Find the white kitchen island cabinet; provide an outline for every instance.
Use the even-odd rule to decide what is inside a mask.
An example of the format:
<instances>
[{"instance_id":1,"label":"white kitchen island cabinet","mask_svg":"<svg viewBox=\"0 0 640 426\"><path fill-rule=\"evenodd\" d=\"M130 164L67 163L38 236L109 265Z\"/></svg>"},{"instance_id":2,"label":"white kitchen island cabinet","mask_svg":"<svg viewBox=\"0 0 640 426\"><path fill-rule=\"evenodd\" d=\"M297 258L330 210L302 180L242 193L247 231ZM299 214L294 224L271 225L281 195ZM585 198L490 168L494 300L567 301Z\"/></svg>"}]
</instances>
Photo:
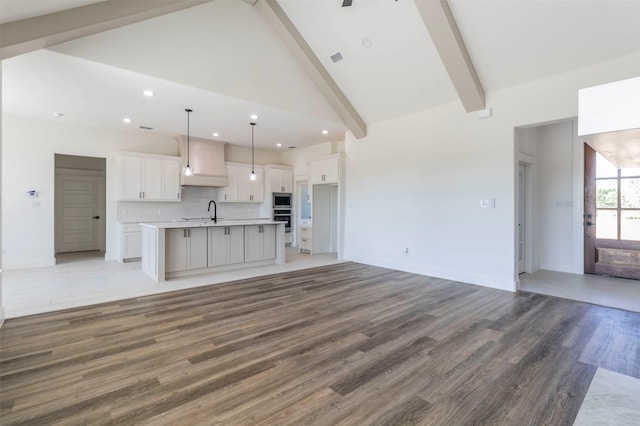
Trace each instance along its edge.
<instances>
[{"instance_id":1,"label":"white kitchen island cabinet","mask_svg":"<svg viewBox=\"0 0 640 426\"><path fill-rule=\"evenodd\" d=\"M175 272L206 268L207 266L207 230L202 228L183 228L181 229L168 229L166 232L166 264L165 268L166 272Z\"/></svg>"},{"instance_id":2,"label":"white kitchen island cabinet","mask_svg":"<svg viewBox=\"0 0 640 426\"><path fill-rule=\"evenodd\" d=\"M237 220L220 222L206 221L199 222L181 221L141 224L142 232L142 272L157 282L162 282L169 278L200 273L210 273L253 266L285 263L285 223L268 220Z\"/></svg>"},{"instance_id":3,"label":"white kitchen island cabinet","mask_svg":"<svg viewBox=\"0 0 640 426\"><path fill-rule=\"evenodd\" d=\"M245 226L245 261L249 262L267 260L275 258L275 242L276 236L275 225L252 225L250 226Z\"/></svg>"},{"instance_id":4,"label":"white kitchen island cabinet","mask_svg":"<svg viewBox=\"0 0 640 426\"><path fill-rule=\"evenodd\" d=\"M227 265L237 264L245 262L245 226L224 226L220 227L208 227L208 267L213 267Z\"/></svg>"}]
</instances>

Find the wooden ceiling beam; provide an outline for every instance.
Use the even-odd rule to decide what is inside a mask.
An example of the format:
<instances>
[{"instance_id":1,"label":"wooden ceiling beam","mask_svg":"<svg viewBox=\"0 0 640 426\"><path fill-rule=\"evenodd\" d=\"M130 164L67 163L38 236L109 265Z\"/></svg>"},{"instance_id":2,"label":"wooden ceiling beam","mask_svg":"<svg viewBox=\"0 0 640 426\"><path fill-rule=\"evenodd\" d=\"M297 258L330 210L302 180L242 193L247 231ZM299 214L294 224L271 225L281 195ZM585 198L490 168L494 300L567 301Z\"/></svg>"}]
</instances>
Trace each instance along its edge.
<instances>
[{"instance_id":1,"label":"wooden ceiling beam","mask_svg":"<svg viewBox=\"0 0 640 426\"><path fill-rule=\"evenodd\" d=\"M284 43L300 63L307 74L314 82L354 136L359 139L367 136L367 125L341 90L281 7L276 0L259 0L254 4L279 35Z\"/></svg>"},{"instance_id":2,"label":"wooden ceiling beam","mask_svg":"<svg viewBox=\"0 0 640 426\"><path fill-rule=\"evenodd\" d=\"M44 15L5 23L0 26L0 57L4 59L98 33L195 6L213 0L159 0L147 1L107 0L96 3Z\"/></svg>"},{"instance_id":3,"label":"wooden ceiling beam","mask_svg":"<svg viewBox=\"0 0 640 426\"><path fill-rule=\"evenodd\" d=\"M477 111L485 108L485 93L464 42L448 2L447 0L414 0L419 12L462 103L467 112Z\"/></svg>"}]
</instances>

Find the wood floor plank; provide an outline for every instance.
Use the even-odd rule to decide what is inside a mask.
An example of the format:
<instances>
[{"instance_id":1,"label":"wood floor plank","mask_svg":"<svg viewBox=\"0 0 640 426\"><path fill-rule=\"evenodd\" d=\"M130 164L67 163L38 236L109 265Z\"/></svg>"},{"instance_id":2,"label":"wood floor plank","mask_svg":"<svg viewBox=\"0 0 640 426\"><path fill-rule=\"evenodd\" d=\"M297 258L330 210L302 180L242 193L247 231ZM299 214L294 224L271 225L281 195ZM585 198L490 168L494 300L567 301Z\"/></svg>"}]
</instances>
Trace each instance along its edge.
<instances>
[{"instance_id":1,"label":"wood floor plank","mask_svg":"<svg viewBox=\"0 0 640 426\"><path fill-rule=\"evenodd\" d=\"M112 302L7 320L0 330L0 421L3 425L106 424L192 425L379 424L572 424L597 366L640 378L640 314L528 293L512 293L355 263L345 263Z\"/></svg>"}]
</instances>

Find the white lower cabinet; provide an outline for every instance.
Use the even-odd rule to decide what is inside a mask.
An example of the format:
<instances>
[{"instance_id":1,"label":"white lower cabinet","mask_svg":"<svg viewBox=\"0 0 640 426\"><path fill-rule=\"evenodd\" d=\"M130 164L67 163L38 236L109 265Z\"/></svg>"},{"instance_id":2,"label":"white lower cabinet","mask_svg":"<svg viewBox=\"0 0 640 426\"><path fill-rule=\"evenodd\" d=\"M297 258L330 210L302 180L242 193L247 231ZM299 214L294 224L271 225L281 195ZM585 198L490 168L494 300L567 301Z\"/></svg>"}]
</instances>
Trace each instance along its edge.
<instances>
[{"instance_id":1,"label":"white lower cabinet","mask_svg":"<svg viewBox=\"0 0 640 426\"><path fill-rule=\"evenodd\" d=\"M208 267L212 267L219 266L242 263L245 261L245 245L244 226L225 226L221 227L210 227L208 230Z\"/></svg>"},{"instance_id":2,"label":"white lower cabinet","mask_svg":"<svg viewBox=\"0 0 640 426\"><path fill-rule=\"evenodd\" d=\"M140 259L142 255L142 243L141 239L142 237L141 226L138 224L130 223L126 223L121 225L121 256L120 260L123 261L135 259Z\"/></svg>"},{"instance_id":3,"label":"white lower cabinet","mask_svg":"<svg viewBox=\"0 0 640 426\"><path fill-rule=\"evenodd\" d=\"M273 259L276 257L276 249L275 245L276 239L276 225L247 225L245 228L245 262L259 261Z\"/></svg>"},{"instance_id":4,"label":"white lower cabinet","mask_svg":"<svg viewBox=\"0 0 640 426\"><path fill-rule=\"evenodd\" d=\"M299 251L306 251L310 253L312 250L312 227L310 223L301 223L298 228L298 234L299 244L298 242Z\"/></svg>"},{"instance_id":5,"label":"white lower cabinet","mask_svg":"<svg viewBox=\"0 0 640 426\"><path fill-rule=\"evenodd\" d=\"M166 253L165 268L165 272L176 272L188 270L206 268L208 260L207 251L207 228L178 228L176 229L167 229L165 236L165 249Z\"/></svg>"}]
</instances>

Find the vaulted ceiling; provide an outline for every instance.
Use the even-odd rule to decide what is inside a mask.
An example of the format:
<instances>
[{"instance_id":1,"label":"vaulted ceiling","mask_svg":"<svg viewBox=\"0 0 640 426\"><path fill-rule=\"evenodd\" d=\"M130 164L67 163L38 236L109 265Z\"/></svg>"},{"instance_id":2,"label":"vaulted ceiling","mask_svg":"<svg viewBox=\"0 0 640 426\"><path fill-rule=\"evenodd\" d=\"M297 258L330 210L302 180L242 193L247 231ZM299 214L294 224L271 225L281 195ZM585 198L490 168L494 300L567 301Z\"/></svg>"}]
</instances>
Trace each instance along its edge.
<instances>
[{"instance_id":1,"label":"vaulted ceiling","mask_svg":"<svg viewBox=\"0 0 640 426\"><path fill-rule=\"evenodd\" d=\"M230 0L201 1L185 0L157 0L176 10L152 13L137 21L132 14L109 29L99 28L57 44L41 39L44 47L11 57L3 54L3 112L8 114L23 115L107 128L150 127L159 132L175 135L187 132L184 108L192 108L191 135L243 145L249 144L249 114L259 114L256 146L276 150L276 143L299 147L331 140L342 140L346 129L361 137L369 124L447 103L459 101L461 109L473 110L483 106L482 94L640 51L640 1L519 1L451 0L447 2L427 0L354 0L352 7L341 7L342 0L260 0L252 1ZM78 8L113 6L124 0L100 2L84 0L31 1L0 0L0 18L4 51L8 32L27 28L34 18L47 23L71 18ZM157 93L152 99L141 95L146 88ZM339 52L343 59L335 62L330 58ZM122 122L124 116L134 120L129 125ZM65 113L54 119L52 112Z\"/></svg>"}]
</instances>

